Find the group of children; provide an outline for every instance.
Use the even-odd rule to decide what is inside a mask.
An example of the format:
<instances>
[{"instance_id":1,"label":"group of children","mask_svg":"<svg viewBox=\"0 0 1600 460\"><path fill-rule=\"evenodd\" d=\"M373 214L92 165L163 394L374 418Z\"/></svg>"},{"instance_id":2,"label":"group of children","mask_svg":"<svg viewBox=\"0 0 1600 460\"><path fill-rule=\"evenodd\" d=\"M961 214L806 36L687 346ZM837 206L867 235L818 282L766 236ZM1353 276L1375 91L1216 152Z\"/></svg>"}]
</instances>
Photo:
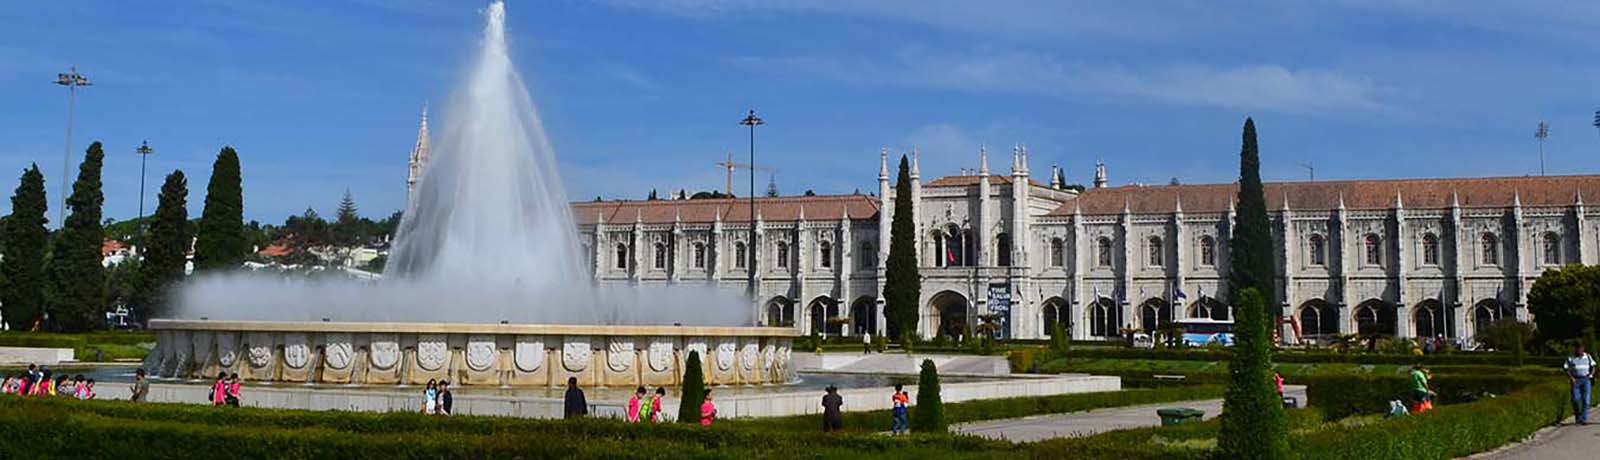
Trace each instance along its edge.
<instances>
[{"instance_id":1,"label":"group of children","mask_svg":"<svg viewBox=\"0 0 1600 460\"><path fill-rule=\"evenodd\" d=\"M86 378L80 374L70 378L65 374L54 375L48 367L40 367L34 364L30 364L26 372L20 376L6 375L0 383L0 393L30 396L68 396L80 399L93 399L95 395L94 390L95 380Z\"/></svg>"},{"instance_id":2,"label":"group of children","mask_svg":"<svg viewBox=\"0 0 1600 460\"><path fill-rule=\"evenodd\" d=\"M666 392L664 388L658 387L653 394L649 393L645 387L639 386L628 402L625 420L631 423L639 423L643 422L658 423L663 420L662 405ZM711 395L712 389L704 389L704 400L700 408L700 425L705 426L710 426L716 417L717 412Z\"/></svg>"},{"instance_id":3,"label":"group of children","mask_svg":"<svg viewBox=\"0 0 1600 460\"><path fill-rule=\"evenodd\" d=\"M208 399L213 405L220 406L224 405L238 407L240 399L241 383L238 373L230 374L224 372L219 374L216 380L213 384Z\"/></svg>"}]
</instances>

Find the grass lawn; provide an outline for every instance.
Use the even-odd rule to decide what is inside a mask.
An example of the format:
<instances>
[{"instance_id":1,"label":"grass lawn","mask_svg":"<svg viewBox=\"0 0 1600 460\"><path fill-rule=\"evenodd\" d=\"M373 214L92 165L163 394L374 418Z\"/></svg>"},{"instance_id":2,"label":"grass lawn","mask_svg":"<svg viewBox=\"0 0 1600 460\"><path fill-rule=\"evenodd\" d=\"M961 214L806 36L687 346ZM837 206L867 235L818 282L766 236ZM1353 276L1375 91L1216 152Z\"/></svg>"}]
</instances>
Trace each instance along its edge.
<instances>
[{"instance_id":1,"label":"grass lawn","mask_svg":"<svg viewBox=\"0 0 1600 460\"><path fill-rule=\"evenodd\" d=\"M143 360L155 344L155 334L143 331L105 331L73 334L65 333L25 332L8 331L0 333L0 346L52 348L71 348L75 350L75 358L80 361L94 361L98 358L102 361L131 360Z\"/></svg>"}]
</instances>

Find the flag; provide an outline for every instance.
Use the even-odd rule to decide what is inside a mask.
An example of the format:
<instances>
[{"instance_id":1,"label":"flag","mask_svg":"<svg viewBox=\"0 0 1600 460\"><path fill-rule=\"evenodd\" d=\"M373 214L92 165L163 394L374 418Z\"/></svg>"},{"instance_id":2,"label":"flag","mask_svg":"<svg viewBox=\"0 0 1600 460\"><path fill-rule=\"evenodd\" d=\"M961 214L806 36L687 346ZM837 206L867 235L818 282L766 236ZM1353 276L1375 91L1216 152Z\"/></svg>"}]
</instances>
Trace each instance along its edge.
<instances>
[{"instance_id":1,"label":"flag","mask_svg":"<svg viewBox=\"0 0 1600 460\"><path fill-rule=\"evenodd\" d=\"M1093 300L1094 303L1098 303L1102 297L1102 294L1097 286L1093 288L1094 293L1093 294L1094 299Z\"/></svg>"},{"instance_id":2,"label":"flag","mask_svg":"<svg viewBox=\"0 0 1600 460\"><path fill-rule=\"evenodd\" d=\"M947 261L947 265L954 265L956 262L956 258L953 251L953 248L947 247L946 250Z\"/></svg>"},{"instance_id":3,"label":"flag","mask_svg":"<svg viewBox=\"0 0 1600 460\"><path fill-rule=\"evenodd\" d=\"M1203 286L1198 289L1199 298L1203 300L1207 297L1205 293L1204 288Z\"/></svg>"},{"instance_id":4,"label":"flag","mask_svg":"<svg viewBox=\"0 0 1600 460\"><path fill-rule=\"evenodd\" d=\"M1180 285L1174 285L1172 297L1175 299L1186 299L1187 297L1185 293L1182 290Z\"/></svg>"}]
</instances>

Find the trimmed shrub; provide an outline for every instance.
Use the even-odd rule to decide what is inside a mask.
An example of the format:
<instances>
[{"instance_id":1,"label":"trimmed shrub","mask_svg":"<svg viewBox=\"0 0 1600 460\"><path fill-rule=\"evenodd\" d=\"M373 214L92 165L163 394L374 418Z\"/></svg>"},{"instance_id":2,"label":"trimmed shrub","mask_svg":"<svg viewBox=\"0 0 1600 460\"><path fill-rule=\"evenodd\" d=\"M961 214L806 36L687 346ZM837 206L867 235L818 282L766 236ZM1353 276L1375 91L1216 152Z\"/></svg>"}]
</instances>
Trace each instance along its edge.
<instances>
[{"instance_id":1,"label":"trimmed shrub","mask_svg":"<svg viewBox=\"0 0 1600 460\"><path fill-rule=\"evenodd\" d=\"M922 362L918 385L917 402L912 414L911 426L913 430L920 432L945 432L947 427L944 419L939 379L936 367L933 361L926 359Z\"/></svg>"},{"instance_id":2,"label":"trimmed shrub","mask_svg":"<svg viewBox=\"0 0 1600 460\"><path fill-rule=\"evenodd\" d=\"M1325 375L1303 378L1296 381L1307 384L1307 399L1320 408L1331 418L1337 419L1359 414L1386 413L1390 400L1402 400L1410 403L1410 381L1408 376L1338 375ZM1535 378L1511 375L1445 375L1436 373L1430 384L1437 394L1435 405L1451 405L1477 401L1487 395L1506 395L1529 385Z\"/></svg>"},{"instance_id":3,"label":"trimmed shrub","mask_svg":"<svg viewBox=\"0 0 1600 460\"><path fill-rule=\"evenodd\" d=\"M698 424L700 420L700 410L705 398L705 387L701 360L698 350L690 351L685 363L685 368L681 393L681 400L677 420L681 423Z\"/></svg>"},{"instance_id":4,"label":"trimmed shrub","mask_svg":"<svg viewBox=\"0 0 1600 460\"><path fill-rule=\"evenodd\" d=\"M1231 380L1227 391L1218 441L1218 456L1229 459L1286 459L1290 455L1283 407L1272 379L1271 347L1266 306L1261 294L1254 287L1244 289L1237 298L1236 350L1228 368Z\"/></svg>"},{"instance_id":5,"label":"trimmed shrub","mask_svg":"<svg viewBox=\"0 0 1600 460\"><path fill-rule=\"evenodd\" d=\"M1034 371L1035 360L1037 352L1032 349L1018 349L1007 352L1007 358L1010 365L1010 369L1012 373L1025 373Z\"/></svg>"},{"instance_id":6,"label":"trimmed shrub","mask_svg":"<svg viewBox=\"0 0 1600 460\"><path fill-rule=\"evenodd\" d=\"M1423 414L1385 419L1379 422L1362 425L1338 425L1297 437L1292 441L1302 458L1310 460L1376 460L1451 459L1496 448L1526 438L1539 429L1562 420L1568 415L1567 384L1557 381L1545 381L1501 397L1460 405L1445 405Z\"/></svg>"}]
</instances>

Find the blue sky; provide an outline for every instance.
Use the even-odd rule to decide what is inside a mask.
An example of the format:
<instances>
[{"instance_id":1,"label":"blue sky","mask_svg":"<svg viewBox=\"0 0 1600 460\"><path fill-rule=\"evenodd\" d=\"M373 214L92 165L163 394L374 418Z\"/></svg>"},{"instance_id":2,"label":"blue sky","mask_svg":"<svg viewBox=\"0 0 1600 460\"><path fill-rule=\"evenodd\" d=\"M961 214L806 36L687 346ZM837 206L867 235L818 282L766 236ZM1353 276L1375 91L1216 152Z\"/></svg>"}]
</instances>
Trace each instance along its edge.
<instances>
[{"instance_id":1,"label":"blue sky","mask_svg":"<svg viewBox=\"0 0 1600 460\"><path fill-rule=\"evenodd\" d=\"M1600 156L1600 134L1592 124L1600 94L1600 3L1581 1L1390 0L1150 2L898 0L512 0L508 7L513 50L556 147L570 197L642 197L651 189L720 189L724 177L712 164L730 150L743 157L747 135L735 122L752 106L769 122L758 131L759 162L775 166L784 193L875 191L877 150L920 148L925 177L975 166L980 142L999 152L991 166L1004 170L1012 143L1028 143L1035 177L1047 181L1049 164L1061 164L1071 182L1087 182L1096 158L1107 161L1113 183L1232 182L1242 119L1256 117L1267 180L1304 179L1301 163L1314 164L1319 178L1527 175L1539 170L1533 128L1542 118L1552 125L1546 160L1550 173L1592 173ZM139 140L151 141L149 209L162 174L180 168L190 175L192 213L198 213L211 160L222 144L234 145L243 157L247 218L276 223L308 206L330 214L345 188L351 190L365 215L384 216L403 204L405 165L422 103L446 99L478 39L482 4L442 0L82 0L0 3L0 148L0 189L9 193L22 169L36 160L47 174L53 216L62 158L66 95L49 81L74 63L97 84L79 93L73 154L97 138L108 146L106 215L125 219L137 213Z\"/></svg>"}]
</instances>

